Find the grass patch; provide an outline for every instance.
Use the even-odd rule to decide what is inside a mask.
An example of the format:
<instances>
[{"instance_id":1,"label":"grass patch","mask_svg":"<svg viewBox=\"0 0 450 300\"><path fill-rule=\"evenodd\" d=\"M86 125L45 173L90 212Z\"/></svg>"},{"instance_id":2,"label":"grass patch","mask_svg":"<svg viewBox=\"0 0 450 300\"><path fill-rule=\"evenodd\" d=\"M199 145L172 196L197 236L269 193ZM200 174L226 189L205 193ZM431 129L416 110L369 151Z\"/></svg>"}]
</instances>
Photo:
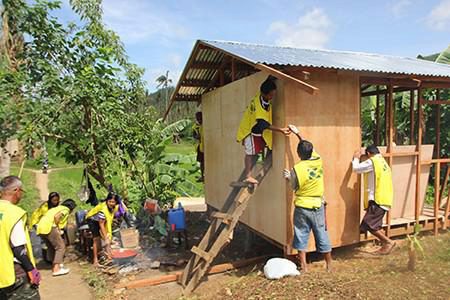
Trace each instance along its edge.
<instances>
[{"instance_id":1,"label":"grass patch","mask_svg":"<svg viewBox=\"0 0 450 300\"><path fill-rule=\"evenodd\" d=\"M91 267L87 266L83 267L83 278L87 284L91 287L95 295L95 299L109 299L110 289L108 285L108 283L104 275L100 273L96 270Z\"/></svg>"},{"instance_id":2,"label":"grass patch","mask_svg":"<svg viewBox=\"0 0 450 300\"><path fill-rule=\"evenodd\" d=\"M180 143L176 144L175 143L167 146L165 151L169 154L172 153L176 153L186 155L195 154L196 152L196 144L189 140L182 140Z\"/></svg>"},{"instance_id":3,"label":"grass patch","mask_svg":"<svg viewBox=\"0 0 450 300\"><path fill-rule=\"evenodd\" d=\"M35 174L31 171L27 170L23 170L21 178L25 192L23 195L19 205L22 208L30 215L34 209L38 206L39 202L39 192L36 187ZM19 167L11 167L10 171L12 175L18 175L19 171Z\"/></svg>"}]
</instances>

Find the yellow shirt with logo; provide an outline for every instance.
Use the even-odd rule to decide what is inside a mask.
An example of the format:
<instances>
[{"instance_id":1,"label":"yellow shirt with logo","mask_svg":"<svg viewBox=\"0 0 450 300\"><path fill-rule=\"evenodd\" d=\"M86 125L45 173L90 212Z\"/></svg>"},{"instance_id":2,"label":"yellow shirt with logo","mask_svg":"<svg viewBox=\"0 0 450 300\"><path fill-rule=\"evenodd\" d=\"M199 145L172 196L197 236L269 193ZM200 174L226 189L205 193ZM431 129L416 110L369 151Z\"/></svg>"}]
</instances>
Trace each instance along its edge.
<instances>
[{"instance_id":1,"label":"yellow shirt with logo","mask_svg":"<svg viewBox=\"0 0 450 300\"><path fill-rule=\"evenodd\" d=\"M251 130L257 123L257 119L262 119L266 121L270 124L272 124L272 105L273 104L269 103L269 109L265 110L262 106L260 100L261 94L257 93L255 97L251 101L247 107L245 111L238 130L236 138L238 142L242 142L247 136L251 134ZM272 148L272 131L268 129L263 131L262 136L267 146L271 150Z\"/></svg>"},{"instance_id":2,"label":"yellow shirt with logo","mask_svg":"<svg viewBox=\"0 0 450 300\"><path fill-rule=\"evenodd\" d=\"M204 141L203 130L203 126L200 124L195 123L192 128L193 132L195 132L199 138L198 141L198 147L199 151L203 153L204 151Z\"/></svg>"},{"instance_id":3,"label":"yellow shirt with logo","mask_svg":"<svg viewBox=\"0 0 450 300\"><path fill-rule=\"evenodd\" d=\"M33 266L35 266L35 262L31 243L27 227L26 228L27 220L27 216L25 211L21 208L5 200L0 200L0 273L0 288L9 287L15 283L16 277L14 267L14 255L10 245L11 232L19 220L23 221L26 240L26 247L28 256Z\"/></svg>"},{"instance_id":4,"label":"yellow shirt with logo","mask_svg":"<svg viewBox=\"0 0 450 300\"><path fill-rule=\"evenodd\" d=\"M393 189L392 174L391 169L384 158L380 155L376 155L370 158L373 165L374 173L374 200L379 206L392 207L394 194ZM364 173L364 206L366 210L368 207L368 173Z\"/></svg>"},{"instance_id":5,"label":"yellow shirt with logo","mask_svg":"<svg viewBox=\"0 0 450 300\"><path fill-rule=\"evenodd\" d=\"M49 203L45 202L39 206L36 210L34 210L31 216L29 223L29 227L31 228L39 222L43 215L49 210L48 208L48 204Z\"/></svg>"},{"instance_id":6,"label":"yellow shirt with logo","mask_svg":"<svg viewBox=\"0 0 450 300\"><path fill-rule=\"evenodd\" d=\"M322 206L324 191L323 166L322 160L316 152L314 152L309 160L302 160L297 164L294 167L298 183L298 188L295 193L294 205L299 207L311 209L318 208Z\"/></svg>"},{"instance_id":7,"label":"yellow shirt with logo","mask_svg":"<svg viewBox=\"0 0 450 300\"><path fill-rule=\"evenodd\" d=\"M37 226L37 234L49 234L54 226L56 226L55 221L55 216L59 214L60 214L60 220L57 227L60 229L62 229L66 227L68 219L70 213L70 209L65 206L61 205L50 209L41 219L38 223Z\"/></svg>"}]
</instances>

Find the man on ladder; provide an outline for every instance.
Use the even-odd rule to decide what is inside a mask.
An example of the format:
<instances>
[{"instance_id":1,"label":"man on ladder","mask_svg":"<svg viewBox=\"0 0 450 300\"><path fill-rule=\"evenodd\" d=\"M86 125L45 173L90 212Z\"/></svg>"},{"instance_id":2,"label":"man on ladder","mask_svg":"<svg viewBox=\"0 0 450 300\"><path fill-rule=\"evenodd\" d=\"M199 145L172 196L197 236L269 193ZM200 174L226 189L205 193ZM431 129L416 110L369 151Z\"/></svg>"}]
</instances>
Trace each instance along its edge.
<instances>
[{"instance_id":1,"label":"man on ladder","mask_svg":"<svg viewBox=\"0 0 450 300\"><path fill-rule=\"evenodd\" d=\"M243 182L254 184L258 184L258 182L251 174L252 167L256 160L258 154L263 152L266 145L269 150L272 150L272 131L283 133L286 136L290 134L290 130L287 128L282 128L272 125L272 104L276 91L276 85L273 78L269 76L260 86L260 90L251 101L247 107L240 124L237 134L237 141L243 144L245 149L245 171L246 177Z\"/></svg>"}]
</instances>

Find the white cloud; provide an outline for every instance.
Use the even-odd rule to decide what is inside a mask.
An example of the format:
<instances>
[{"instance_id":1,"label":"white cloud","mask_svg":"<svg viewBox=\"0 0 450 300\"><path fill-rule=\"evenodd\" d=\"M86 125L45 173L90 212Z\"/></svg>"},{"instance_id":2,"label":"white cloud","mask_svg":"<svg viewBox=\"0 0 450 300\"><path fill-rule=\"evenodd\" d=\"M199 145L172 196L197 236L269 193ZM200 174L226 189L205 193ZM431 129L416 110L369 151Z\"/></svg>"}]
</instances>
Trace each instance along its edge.
<instances>
[{"instance_id":1,"label":"white cloud","mask_svg":"<svg viewBox=\"0 0 450 300\"><path fill-rule=\"evenodd\" d=\"M400 17L404 15L405 11L408 7L412 5L412 1L410 0L395 0L393 1L392 1L390 6L389 8L392 13L395 17Z\"/></svg>"},{"instance_id":2,"label":"white cloud","mask_svg":"<svg viewBox=\"0 0 450 300\"><path fill-rule=\"evenodd\" d=\"M163 11L156 6L152 6L151 1L139 0L130 0L126 1L120 0L108 0L103 2L104 19L105 23L118 33L123 41L130 43L134 43L156 37L165 39L178 38L185 38L188 34L187 29L177 22L178 18L167 12Z\"/></svg>"},{"instance_id":3,"label":"white cloud","mask_svg":"<svg viewBox=\"0 0 450 300\"><path fill-rule=\"evenodd\" d=\"M330 37L330 32L332 29L332 23L326 13L321 8L315 8L299 18L296 22L292 24L282 21L273 22L270 26L268 32L269 34L278 35L274 42L278 45L283 46L288 46L306 48L324 48Z\"/></svg>"},{"instance_id":4,"label":"white cloud","mask_svg":"<svg viewBox=\"0 0 450 300\"><path fill-rule=\"evenodd\" d=\"M436 5L428 15L426 18L426 22L429 27L436 30L442 30L449 29L450 23L450 0L442 0Z\"/></svg>"}]
</instances>

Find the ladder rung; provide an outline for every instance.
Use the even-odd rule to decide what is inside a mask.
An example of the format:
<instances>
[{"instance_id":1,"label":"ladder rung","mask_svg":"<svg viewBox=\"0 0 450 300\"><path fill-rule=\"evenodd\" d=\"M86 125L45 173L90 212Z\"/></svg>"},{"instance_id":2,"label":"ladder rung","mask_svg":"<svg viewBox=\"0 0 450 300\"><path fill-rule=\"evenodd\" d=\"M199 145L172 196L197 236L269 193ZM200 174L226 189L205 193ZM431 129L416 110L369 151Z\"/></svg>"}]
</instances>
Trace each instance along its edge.
<instances>
[{"instance_id":1,"label":"ladder rung","mask_svg":"<svg viewBox=\"0 0 450 300\"><path fill-rule=\"evenodd\" d=\"M205 251L195 246L193 247L192 247L191 251L198 256L199 256L209 263L212 259L211 255Z\"/></svg>"},{"instance_id":2,"label":"ladder rung","mask_svg":"<svg viewBox=\"0 0 450 300\"><path fill-rule=\"evenodd\" d=\"M232 187L247 188L253 186L253 184L251 183L239 181L235 182L231 182L230 185Z\"/></svg>"},{"instance_id":3,"label":"ladder rung","mask_svg":"<svg viewBox=\"0 0 450 300\"><path fill-rule=\"evenodd\" d=\"M222 222L228 225L233 219L232 215L224 213L218 212L213 212L211 215L211 217L221 219Z\"/></svg>"}]
</instances>

